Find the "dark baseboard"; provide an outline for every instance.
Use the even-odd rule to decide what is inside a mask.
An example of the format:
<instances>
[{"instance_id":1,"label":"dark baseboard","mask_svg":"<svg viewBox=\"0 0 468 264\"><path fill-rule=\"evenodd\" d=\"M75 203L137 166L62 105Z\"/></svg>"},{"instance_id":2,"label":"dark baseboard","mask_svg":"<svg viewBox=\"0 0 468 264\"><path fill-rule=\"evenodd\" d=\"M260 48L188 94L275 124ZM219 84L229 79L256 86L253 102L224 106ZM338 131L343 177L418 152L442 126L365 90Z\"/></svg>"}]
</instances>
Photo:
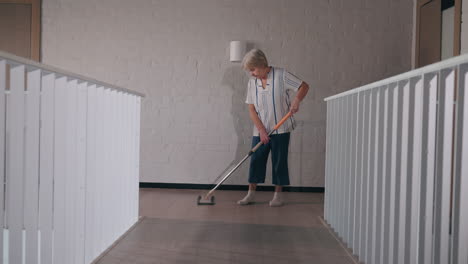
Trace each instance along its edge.
<instances>
[{"instance_id":1,"label":"dark baseboard","mask_svg":"<svg viewBox=\"0 0 468 264\"><path fill-rule=\"evenodd\" d=\"M142 188L158 188L181 189L196 189L207 190L211 189L216 185L212 184L194 184L172 183L164 183L144 182L140 182L139 187ZM282 191L289 192L307 192L324 193L324 187L303 187L285 186ZM248 190L248 185L221 185L217 190ZM257 191L274 191L274 186L269 186L257 185Z\"/></svg>"}]
</instances>

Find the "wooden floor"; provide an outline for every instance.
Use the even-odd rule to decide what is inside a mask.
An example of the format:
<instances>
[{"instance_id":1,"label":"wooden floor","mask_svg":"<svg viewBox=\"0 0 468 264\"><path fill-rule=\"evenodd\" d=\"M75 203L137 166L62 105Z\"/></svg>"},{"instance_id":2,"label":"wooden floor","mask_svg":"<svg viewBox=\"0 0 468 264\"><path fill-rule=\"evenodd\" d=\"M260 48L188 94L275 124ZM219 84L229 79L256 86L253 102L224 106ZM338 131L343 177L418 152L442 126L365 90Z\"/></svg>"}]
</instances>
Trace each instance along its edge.
<instances>
[{"instance_id":1,"label":"wooden floor","mask_svg":"<svg viewBox=\"0 0 468 264\"><path fill-rule=\"evenodd\" d=\"M323 223L323 194L315 193L285 193L286 206L275 208L268 207L268 202L272 197L272 192L257 192L257 204L246 206L237 206L236 201L241 198L246 192L234 191L216 191L216 206L197 206L196 199L201 192L193 190L157 189L140 189L140 215L145 217L120 241L96 263L103 264L115 263L119 264L186 263L222 264L227 263L286 263L290 264L305 263L349 264L357 263L341 245Z\"/></svg>"}]
</instances>

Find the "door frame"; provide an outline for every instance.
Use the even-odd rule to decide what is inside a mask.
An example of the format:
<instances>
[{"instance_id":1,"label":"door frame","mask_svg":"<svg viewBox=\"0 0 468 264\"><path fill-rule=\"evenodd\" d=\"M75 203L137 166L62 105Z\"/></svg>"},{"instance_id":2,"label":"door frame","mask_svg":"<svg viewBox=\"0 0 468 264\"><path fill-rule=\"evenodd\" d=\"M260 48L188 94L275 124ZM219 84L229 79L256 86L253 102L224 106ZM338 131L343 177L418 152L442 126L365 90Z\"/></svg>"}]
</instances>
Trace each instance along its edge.
<instances>
[{"instance_id":1,"label":"door frame","mask_svg":"<svg viewBox=\"0 0 468 264\"><path fill-rule=\"evenodd\" d=\"M41 0L0 0L0 4L27 4L31 5L32 14L31 15L31 48L30 52L32 60L39 62L41 61Z\"/></svg>"},{"instance_id":2,"label":"door frame","mask_svg":"<svg viewBox=\"0 0 468 264\"><path fill-rule=\"evenodd\" d=\"M455 0L454 11L454 40L453 55L455 56L460 55L461 51L461 25L462 5L462 0Z\"/></svg>"}]
</instances>

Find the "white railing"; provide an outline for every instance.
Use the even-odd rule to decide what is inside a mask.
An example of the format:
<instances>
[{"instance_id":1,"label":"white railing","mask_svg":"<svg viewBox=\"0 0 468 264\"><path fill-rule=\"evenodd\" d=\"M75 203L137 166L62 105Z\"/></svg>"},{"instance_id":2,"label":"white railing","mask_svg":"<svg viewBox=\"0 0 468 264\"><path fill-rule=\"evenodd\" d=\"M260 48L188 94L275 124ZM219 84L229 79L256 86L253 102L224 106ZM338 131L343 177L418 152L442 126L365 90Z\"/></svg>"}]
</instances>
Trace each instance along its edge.
<instances>
[{"instance_id":1,"label":"white railing","mask_svg":"<svg viewBox=\"0 0 468 264\"><path fill-rule=\"evenodd\" d=\"M0 52L0 178L4 185L0 190L0 239L0 259L5 263L15 264L28 263L57 264L91 263L138 220L139 148L140 108L141 95L94 80Z\"/></svg>"},{"instance_id":2,"label":"white railing","mask_svg":"<svg viewBox=\"0 0 468 264\"><path fill-rule=\"evenodd\" d=\"M327 139L325 193L325 219L339 236L362 262L369 264L405 263L412 264L468 264L468 55L463 55L327 98Z\"/></svg>"}]
</instances>

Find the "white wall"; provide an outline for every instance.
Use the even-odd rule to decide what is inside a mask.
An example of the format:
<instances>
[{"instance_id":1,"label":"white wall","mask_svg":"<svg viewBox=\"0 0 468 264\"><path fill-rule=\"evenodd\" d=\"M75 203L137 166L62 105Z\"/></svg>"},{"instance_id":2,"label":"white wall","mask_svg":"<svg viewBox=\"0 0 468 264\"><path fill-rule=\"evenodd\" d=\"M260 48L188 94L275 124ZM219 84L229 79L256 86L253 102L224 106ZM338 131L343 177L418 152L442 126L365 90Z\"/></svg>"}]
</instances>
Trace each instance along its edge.
<instances>
[{"instance_id":1,"label":"white wall","mask_svg":"<svg viewBox=\"0 0 468 264\"><path fill-rule=\"evenodd\" d=\"M461 25L461 52L459 53L463 54L468 52L468 23L464 22L467 21L468 21L468 3L466 0L462 0L462 6Z\"/></svg>"},{"instance_id":2,"label":"white wall","mask_svg":"<svg viewBox=\"0 0 468 264\"><path fill-rule=\"evenodd\" d=\"M442 12L442 21L441 44L441 60L444 60L453 57L453 53L454 47L453 49L454 39L454 15L455 7L452 7L447 9Z\"/></svg>"},{"instance_id":3,"label":"white wall","mask_svg":"<svg viewBox=\"0 0 468 264\"><path fill-rule=\"evenodd\" d=\"M319 1L297 0L148 0L142 1L43 0L43 62L145 93L142 112L141 182L212 183L228 166L236 163L250 148L252 126L244 103L247 77L238 64L229 62L229 40L247 40L250 46L264 49L272 65L285 67L308 82L312 89L302 105L298 115L299 127L292 135L290 151L290 169L292 186L323 186L324 177L325 125L326 111L324 97L410 69L413 15L413 1L362 0L358 1L341 0ZM229 183L246 184L248 163L232 177Z\"/></svg>"}]
</instances>

